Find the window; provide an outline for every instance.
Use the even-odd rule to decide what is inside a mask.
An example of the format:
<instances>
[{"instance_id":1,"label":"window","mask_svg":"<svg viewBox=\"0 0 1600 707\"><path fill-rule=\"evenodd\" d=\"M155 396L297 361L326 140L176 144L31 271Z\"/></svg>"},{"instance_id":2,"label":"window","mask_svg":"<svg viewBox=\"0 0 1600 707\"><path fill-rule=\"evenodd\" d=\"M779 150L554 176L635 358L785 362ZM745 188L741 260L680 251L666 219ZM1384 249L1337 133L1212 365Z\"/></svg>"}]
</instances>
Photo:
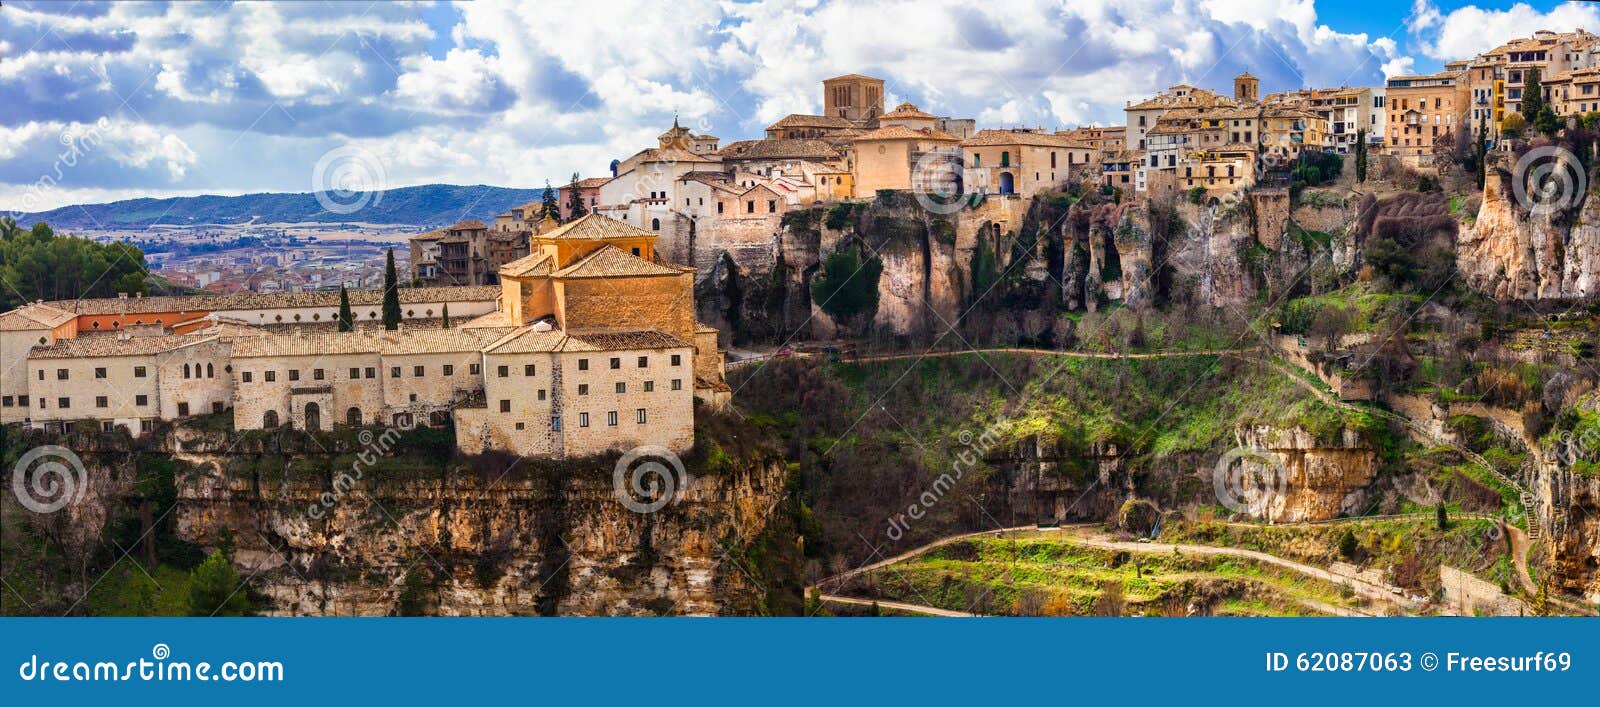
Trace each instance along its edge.
<instances>
[{"instance_id":1,"label":"window","mask_svg":"<svg viewBox=\"0 0 1600 707\"><path fill-rule=\"evenodd\" d=\"M626 383L620 381L615 383L615 392L618 394L626 394Z\"/></svg>"},{"instance_id":2,"label":"window","mask_svg":"<svg viewBox=\"0 0 1600 707\"><path fill-rule=\"evenodd\" d=\"M546 400L546 389L539 389L537 392L537 399L541 401Z\"/></svg>"},{"instance_id":3,"label":"window","mask_svg":"<svg viewBox=\"0 0 1600 707\"><path fill-rule=\"evenodd\" d=\"M146 366L135 366L134 369L134 377L139 378L146 378Z\"/></svg>"},{"instance_id":4,"label":"window","mask_svg":"<svg viewBox=\"0 0 1600 707\"><path fill-rule=\"evenodd\" d=\"M444 364L442 367L442 374L445 376L453 376L453 365L449 364Z\"/></svg>"},{"instance_id":5,"label":"window","mask_svg":"<svg viewBox=\"0 0 1600 707\"><path fill-rule=\"evenodd\" d=\"M653 381L644 381L643 384L643 391L648 393L649 392L653 392L654 388L653 385Z\"/></svg>"},{"instance_id":6,"label":"window","mask_svg":"<svg viewBox=\"0 0 1600 707\"><path fill-rule=\"evenodd\" d=\"M248 383L252 382L252 372L246 371L241 373L241 379L243 383Z\"/></svg>"},{"instance_id":7,"label":"window","mask_svg":"<svg viewBox=\"0 0 1600 707\"><path fill-rule=\"evenodd\" d=\"M747 207L746 213L754 213L755 209L755 200L748 200L746 205Z\"/></svg>"},{"instance_id":8,"label":"window","mask_svg":"<svg viewBox=\"0 0 1600 707\"><path fill-rule=\"evenodd\" d=\"M212 363L206 363L206 378L214 378L214 367ZM197 369L198 371L198 364Z\"/></svg>"},{"instance_id":9,"label":"window","mask_svg":"<svg viewBox=\"0 0 1600 707\"><path fill-rule=\"evenodd\" d=\"M672 379L670 385L670 390L677 391L682 389L682 383L681 379Z\"/></svg>"},{"instance_id":10,"label":"window","mask_svg":"<svg viewBox=\"0 0 1600 707\"><path fill-rule=\"evenodd\" d=\"M29 404L29 396L25 395L18 395L17 398L17 403L19 407L27 407Z\"/></svg>"},{"instance_id":11,"label":"window","mask_svg":"<svg viewBox=\"0 0 1600 707\"><path fill-rule=\"evenodd\" d=\"M290 369L288 372L288 380L292 382L295 381L299 381L300 377L298 369Z\"/></svg>"},{"instance_id":12,"label":"window","mask_svg":"<svg viewBox=\"0 0 1600 707\"><path fill-rule=\"evenodd\" d=\"M275 371L269 370L264 372L264 378L265 382L275 382Z\"/></svg>"},{"instance_id":13,"label":"window","mask_svg":"<svg viewBox=\"0 0 1600 707\"><path fill-rule=\"evenodd\" d=\"M114 428L114 421L102 421L101 428L103 432L112 432Z\"/></svg>"},{"instance_id":14,"label":"window","mask_svg":"<svg viewBox=\"0 0 1600 707\"><path fill-rule=\"evenodd\" d=\"M57 369L57 380L68 380L69 376L68 369Z\"/></svg>"},{"instance_id":15,"label":"window","mask_svg":"<svg viewBox=\"0 0 1600 707\"><path fill-rule=\"evenodd\" d=\"M640 368L648 368L648 356L639 356L637 360L637 366Z\"/></svg>"},{"instance_id":16,"label":"window","mask_svg":"<svg viewBox=\"0 0 1600 707\"><path fill-rule=\"evenodd\" d=\"M360 374L361 372L359 368L349 368L349 378L353 380L360 378Z\"/></svg>"},{"instance_id":17,"label":"window","mask_svg":"<svg viewBox=\"0 0 1600 707\"><path fill-rule=\"evenodd\" d=\"M481 364L477 363L470 363L469 366L469 375L479 375L481 372Z\"/></svg>"},{"instance_id":18,"label":"window","mask_svg":"<svg viewBox=\"0 0 1600 707\"><path fill-rule=\"evenodd\" d=\"M525 422L518 422L514 425L516 430L525 430Z\"/></svg>"},{"instance_id":19,"label":"window","mask_svg":"<svg viewBox=\"0 0 1600 707\"><path fill-rule=\"evenodd\" d=\"M524 369L524 375L528 377L533 377L536 373L536 368L534 364L525 364Z\"/></svg>"},{"instance_id":20,"label":"window","mask_svg":"<svg viewBox=\"0 0 1600 707\"><path fill-rule=\"evenodd\" d=\"M12 407L14 403L14 399L13 396L6 395L8 396L0 396L0 407Z\"/></svg>"},{"instance_id":21,"label":"window","mask_svg":"<svg viewBox=\"0 0 1600 707\"><path fill-rule=\"evenodd\" d=\"M579 423L580 427L589 427L589 414L586 412L580 412L579 415Z\"/></svg>"},{"instance_id":22,"label":"window","mask_svg":"<svg viewBox=\"0 0 1600 707\"><path fill-rule=\"evenodd\" d=\"M189 364L185 363L183 366L183 378L187 379L191 377L191 370Z\"/></svg>"},{"instance_id":23,"label":"window","mask_svg":"<svg viewBox=\"0 0 1600 707\"><path fill-rule=\"evenodd\" d=\"M180 402L177 406L177 411L179 416L185 416L189 415L189 407L188 403L184 402Z\"/></svg>"},{"instance_id":24,"label":"window","mask_svg":"<svg viewBox=\"0 0 1600 707\"><path fill-rule=\"evenodd\" d=\"M147 433L153 431L153 420L140 420L140 433Z\"/></svg>"},{"instance_id":25,"label":"window","mask_svg":"<svg viewBox=\"0 0 1600 707\"><path fill-rule=\"evenodd\" d=\"M219 413L223 412L224 406L222 402L218 401L214 401L211 405L212 413Z\"/></svg>"},{"instance_id":26,"label":"window","mask_svg":"<svg viewBox=\"0 0 1600 707\"><path fill-rule=\"evenodd\" d=\"M45 378L45 372L42 368L38 372L38 380L43 381Z\"/></svg>"},{"instance_id":27,"label":"window","mask_svg":"<svg viewBox=\"0 0 1600 707\"><path fill-rule=\"evenodd\" d=\"M58 408L65 409L70 408L70 397L58 397Z\"/></svg>"},{"instance_id":28,"label":"window","mask_svg":"<svg viewBox=\"0 0 1600 707\"><path fill-rule=\"evenodd\" d=\"M399 378L401 375L401 368L398 366L391 366L391 378Z\"/></svg>"},{"instance_id":29,"label":"window","mask_svg":"<svg viewBox=\"0 0 1600 707\"><path fill-rule=\"evenodd\" d=\"M768 209L769 213L776 212L776 200L767 200Z\"/></svg>"},{"instance_id":30,"label":"window","mask_svg":"<svg viewBox=\"0 0 1600 707\"><path fill-rule=\"evenodd\" d=\"M578 370L583 371L588 371L588 359L584 358L580 358L578 361Z\"/></svg>"},{"instance_id":31,"label":"window","mask_svg":"<svg viewBox=\"0 0 1600 707\"><path fill-rule=\"evenodd\" d=\"M510 400L506 399L499 400L499 411L503 413L509 413L511 410L511 404Z\"/></svg>"},{"instance_id":32,"label":"window","mask_svg":"<svg viewBox=\"0 0 1600 707\"><path fill-rule=\"evenodd\" d=\"M716 211L718 214L722 214L724 210L724 204L721 202L717 202L716 207Z\"/></svg>"},{"instance_id":33,"label":"window","mask_svg":"<svg viewBox=\"0 0 1600 707\"><path fill-rule=\"evenodd\" d=\"M620 357L611 357L609 361L609 368L615 370L620 369Z\"/></svg>"},{"instance_id":34,"label":"window","mask_svg":"<svg viewBox=\"0 0 1600 707\"><path fill-rule=\"evenodd\" d=\"M607 411L607 422L608 426L618 426L618 413L615 411Z\"/></svg>"},{"instance_id":35,"label":"window","mask_svg":"<svg viewBox=\"0 0 1600 707\"><path fill-rule=\"evenodd\" d=\"M589 388L588 384L579 384L578 389L578 395L582 396L589 394Z\"/></svg>"},{"instance_id":36,"label":"window","mask_svg":"<svg viewBox=\"0 0 1600 707\"><path fill-rule=\"evenodd\" d=\"M105 379L107 376L107 369L103 367L96 367L94 370L94 378L99 379Z\"/></svg>"},{"instance_id":37,"label":"window","mask_svg":"<svg viewBox=\"0 0 1600 707\"><path fill-rule=\"evenodd\" d=\"M562 421L560 416L552 416L551 421L551 430L559 433L562 429Z\"/></svg>"},{"instance_id":38,"label":"window","mask_svg":"<svg viewBox=\"0 0 1600 707\"><path fill-rule=\"evenodd\" d=\"M365 378L370 379L375 378L375 367L367 367L364 369L365 373Z\"/></svg>"},{"instance_id":39,"label":"window","mask_svg":"<svg viewBox=\"0 0 1600 707\"><path fill-rule=\"evenodd\" d=\"M419 378L424 377L425 373L425 367L422 365L415 365L413 368L413 376Z\"/></svg>"},{"instance_id":40,"label":"window","mask_svg":"<svg viewBox=\"0 0 1600 707\"><path fill-rule=\"evenodd\" d=\"M645 408L640 408L636 410L637 424L647 424L647 413Z\"/></svg>"},{"instance_id":41,"label":"window","mask_svg":"<svg viewBox=\"0 0 1600 707\"><path fill-rule=\"evenodd\" d=\"M672 354L670 358L670 364L673 366L677 366L681 365L681 354Z\"/></svg>"},{"instance_id":42,"label":"window","mask_svg":"<svg viewBox=\"0 0 1600 707\"><path fill-rule=\"evenodd\" d=\"M148 403L148 395L135 395L135 402L136 406L146 406Z\"/></svg>"},{"instance_id":43,"label":"window","mask_svg":"<svg viewBox=\"0 0 1600 707\"><path fill-rule=\"evenodd\" d=\"M95 406L98 408L105 408L109 406L107 396L95 396Z\"/></svg>"},{"instance_id":44,"label":"window","mask_svg":"<svg viewBox=\"0 0 1600 707\"><path fill-rule=\"evenodd\" d=\"M325 380L325 369L318 368L313 370L313 380Z\"/></svg>"}]
</instances>

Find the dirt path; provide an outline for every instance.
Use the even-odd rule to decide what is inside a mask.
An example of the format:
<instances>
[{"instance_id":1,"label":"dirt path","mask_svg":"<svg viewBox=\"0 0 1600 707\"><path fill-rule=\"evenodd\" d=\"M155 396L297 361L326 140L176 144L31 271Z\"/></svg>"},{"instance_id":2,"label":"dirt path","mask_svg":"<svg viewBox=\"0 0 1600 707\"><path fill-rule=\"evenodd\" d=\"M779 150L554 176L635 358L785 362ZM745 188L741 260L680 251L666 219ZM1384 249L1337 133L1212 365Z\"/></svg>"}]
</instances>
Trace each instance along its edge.
<instances>
[{"instance_id":1,"label":"dirt path","mask_svg":"<svg viewBox=\"0 0 1600 707\"><path fill-rule=\"evenodd\" d=\"M1524 530L1508 523L1502 523L1502 528L1508 535L1511 555L1516 573L1523 588L1531 596L1537 594L1538 588L1532 578L1527 566L1526 558L1530 548L1530 540Z\"/></svg>"},{"instance_id":2,"label":"dirt path","mask_svg":"<svg viewBox=\"0 0 1600 707\"><path fill-rule=\"evenodd\" d=\"M891 601L853 598L833 595L821 595L821 601L866 606L877 605L882 609L892 609L898 611L941 617L968 618L982 616L978 614L952 611L934 607Z\"/></svg>"},{"instance_id":3,"label":"dirt path","mask_svg":"<svg viewBox=\"0 0 1600 707\"><path fill-rule=\"evenodd\" d=\"M1380 605L1405 611L1411 606L1394 588L1336 574L1324 569L1256 551L1225 547L1184 544L1127 542L1111 540L1097 535L1099 524L1077 524L1054 530L1042 530L1033 525L950 536L886 559L871 563L822 580L808 590L832 584L836 589L846 580L916 557L934 549L956 542L979 537L1001 537L1048 540L1055 536L1065 535L1063 542L1106 550L1146 553L1185 553L1237 557L1256 561L1297 572L1306 576L1351 588L1355 593ZM1346 609L1307 599L1295 599L1317 610L1340 616L1372 616L1381 615L1354 609ZM934 615L972 616L970 614L910 604L901 604L896 608ZM824 594L822 599L869 605L875 600L851 598ZM878 600L880 607L890 606L889 602Z\"/></svg>"}]
</instances>

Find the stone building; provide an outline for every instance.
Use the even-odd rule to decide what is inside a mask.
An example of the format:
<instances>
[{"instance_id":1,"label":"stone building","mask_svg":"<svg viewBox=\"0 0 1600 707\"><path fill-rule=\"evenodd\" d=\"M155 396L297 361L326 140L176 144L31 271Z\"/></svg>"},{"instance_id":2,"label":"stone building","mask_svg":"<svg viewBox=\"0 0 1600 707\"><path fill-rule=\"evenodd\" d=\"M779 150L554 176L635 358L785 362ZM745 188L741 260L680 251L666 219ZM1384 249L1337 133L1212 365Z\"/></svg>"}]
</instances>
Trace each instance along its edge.
<instances>
[{"instance_id":1,"label":"stone building","mask_svg":"<svg viewBox=\"0 0 1600 707\"><path fill-rule=\"evenodd\" d=\"M824 115L843 118L861 127L877 127L877 119L884 114L884 80L858 74L848 74L824 80Z\"/></svg>"},{"instance_id":2,"label":"stone building","mask_svg":"<svg viewBox=\"0 0 1600 707\"><path fill-rule=\"evenodd\" d=\"M1071 178L1094 169L1091 165L1096 159L1096 150L1086 142L1065 135L1021 130L982 130L976 135L959 143L963 162L964 192L1005 195L1014 194L1029 196L1047 190L1054 189Z\"/></svg>"},{"instance_id":3,"label":"stone building","mask_svg":"<svg viewBox=\"0 0 1600 707\"><path fill-rule=\"evenodd\" d=\"M143 434L158 421L208 414L229 414L235 429L325 429L338 425L438 426L455 422L458 445L471 454L488 450L561 457L655 444L682 452L693 444L693 408L696 397L720 406L729 400L717 330L694 321L693 269L658 262L655 233L595 214L529 235L530 254L500 267L498 288L436 288L401 297L405 319L397 331L383 330L364 320L351 332L336 332L336 302L306 295L110 299L119 317L135 309L182 324L204 322L189 333L175 332L172 323L130 325L99 332L82 330L83 319L101 317L114 308L80 300L81 313L41 302L0 315L8 368L0 379L7 419L66 432L82 424ZM375 298L351 292L356 317L362 318ZM455 326L445 328L435 315L448 303Z\"/></svg>"},{"instance_id":4,"label":"stone building","mask_svg":"<svg viewBox=\"0 0 1600 707\"><path fill-rule=\"evenodd\" d=\"M865 197L879 190L908 190L915 184L924 185L928 180L921 175L925 172L954 177L960 171L951 166L952 161L959 160L959 138L930 129L916 130L897 125L878 128L853 138L853 177L855 194ZM930 191L939 191L938 186L924 186Z\"/></svg>"}]
</instances>

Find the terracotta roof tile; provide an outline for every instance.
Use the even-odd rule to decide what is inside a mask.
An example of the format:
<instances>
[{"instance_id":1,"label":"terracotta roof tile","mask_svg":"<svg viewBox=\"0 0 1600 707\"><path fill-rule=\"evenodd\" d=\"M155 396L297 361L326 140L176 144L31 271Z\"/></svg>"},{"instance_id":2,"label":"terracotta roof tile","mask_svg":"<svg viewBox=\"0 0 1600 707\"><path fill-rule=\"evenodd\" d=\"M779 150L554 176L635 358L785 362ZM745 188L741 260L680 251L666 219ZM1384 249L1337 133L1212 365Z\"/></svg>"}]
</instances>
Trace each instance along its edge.
<instances>
[{"instance_id":1,"label":"terracotta roof tile","mask_svg":"<svg viewBox=\"0 0 1600 707\"><path fill-rule=\"evenodd\" d=\"M818 139L769 139L736 141L725 146L718 152L725 160L734 159L799 159L832 160L840 159L842 155L830 144Z\"/></svg>"},{"instance_id":2,"label":"terracotta roof tile","mask_svg":"<svg viewBox=\"0 0 1600 707\"><path fill-rule=\"evenodd\" d=\"M596 213L590 213L580 218L562 225L554 230L536 235L535 239L577 239L600 240L612 238L625 238L654 235L653 233L618 220Z\"/></svg>"},{"instance_id":3,"label":"terracotta roof tile","mask_svg":"<svg viewBox=\"0 0 1600 707\"><path fill-rule=\"evenodd\" d=\"M30 303L16 309L0 314L0 331L51 329L66 323L77 316L71 312L48 304Z\"/></svg>"},{"instance_id":4,"label":"terracotta roof tile","mask_svg":"<svg viewBox=\"0 0 1600 707\"><path fill-rule=\"evenodd\" d=\"M340 303L338 290L293 293L202 295L86 299L73 301L63 300L46 304L81 315L100 315L166 312L212 312L238 310L310 307L337 307ZM496 299L500 291L499 286L460 286L446 287L398 288L401 304L461 301L487 301ZM383 297L382 289L348 291L352 306L381 304Z\"/></svg>"},{"instance_id":5,"label":"terracotta roof tile","mask_svg":"<svg viewBox=\"0 0 1600 707\"><path fill-rule=\"evenodd\" d=\"M608 244L580 258L571 265L556 272L554 277L573 278L634 276L678 275L687 272L693 272L693 268L679 268L651 262Z\"/></svg>"},{"instance_id":6,"label":"terracotta roof tile","mask_svg":"<svg viewBox=\"0 0 1600 707\"><path fill-rule=\"evenodd\" d=\"M854 137L853 141L893 140L900 139L908 139L927 140L943 142L960 142L960 138L938 130L932 129L914 130L904 126L893 125L882 127Z\"/></svg>"}]
</instances>

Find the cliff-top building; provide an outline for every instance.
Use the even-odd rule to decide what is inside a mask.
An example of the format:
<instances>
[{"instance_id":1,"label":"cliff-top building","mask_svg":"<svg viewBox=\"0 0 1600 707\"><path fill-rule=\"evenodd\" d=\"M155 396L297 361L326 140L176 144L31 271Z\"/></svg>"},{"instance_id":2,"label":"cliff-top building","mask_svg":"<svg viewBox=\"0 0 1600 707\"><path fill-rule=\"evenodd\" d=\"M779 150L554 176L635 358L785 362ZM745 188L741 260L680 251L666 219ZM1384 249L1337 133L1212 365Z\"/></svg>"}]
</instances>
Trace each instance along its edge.
<instances>
[{"instance_id":1,"label":"cliff-top building","mask_svg":"<svg viewBox=\"0 0 1600 707\"><path fill-rule=\"evenodd\" d=\"M351 292L356 330L337 332L337 294L125 298L28 305L0 316L0 350L7 355L0 390L4 421L64 431L86 424L109 431L121 425L134 434L150 431L156 422L204 414L229 414L235 429L325 429L337 425L437 426L454 422L458 448L470 454L491 450L550 457L579 456L652 444L683 452L693 444L693 400L698 397L719 405L728 399L716 331L693 317L693 269L657 261L654 233L593 213L530 237L530 254L499 267L499 287L401 289L403 320L398 330L383 330L376 322L380 291ZM85 328L116 310L141 322L100 332Z\"/></svg>"}]
</instances>

